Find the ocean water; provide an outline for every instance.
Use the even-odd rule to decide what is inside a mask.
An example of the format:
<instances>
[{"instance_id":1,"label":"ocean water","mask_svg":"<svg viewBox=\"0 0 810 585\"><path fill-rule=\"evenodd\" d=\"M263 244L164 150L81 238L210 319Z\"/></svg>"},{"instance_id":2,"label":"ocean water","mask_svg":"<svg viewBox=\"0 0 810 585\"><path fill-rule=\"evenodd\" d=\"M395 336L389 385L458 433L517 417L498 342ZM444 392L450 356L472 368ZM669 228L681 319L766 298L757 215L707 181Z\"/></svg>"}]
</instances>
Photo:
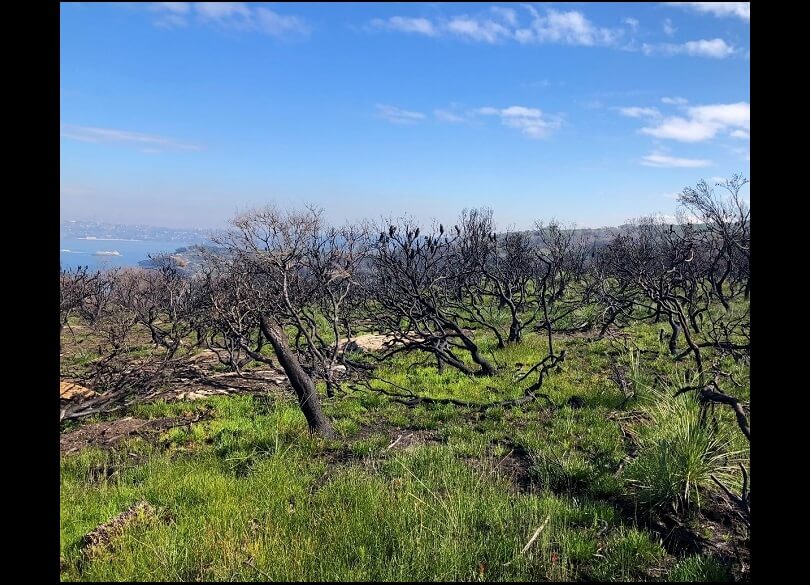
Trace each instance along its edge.
<instances>
[{"instance_id":1,"label":"ocean water","mask_svg":"<svg viewBox=\"0 0 810 585\"><path fill-rule=\"evenodd\" d=\"M62 270L87 265L92 270L117 267L137 266L139 261L146 260L149 254L173 252L180 247L186 247L200 242L142 240L100 239L92 240L73 238L69 239L60 239L60 262ZM98 254L101 252L114 252L118 254Z\"/></svg>"}]
</instances>

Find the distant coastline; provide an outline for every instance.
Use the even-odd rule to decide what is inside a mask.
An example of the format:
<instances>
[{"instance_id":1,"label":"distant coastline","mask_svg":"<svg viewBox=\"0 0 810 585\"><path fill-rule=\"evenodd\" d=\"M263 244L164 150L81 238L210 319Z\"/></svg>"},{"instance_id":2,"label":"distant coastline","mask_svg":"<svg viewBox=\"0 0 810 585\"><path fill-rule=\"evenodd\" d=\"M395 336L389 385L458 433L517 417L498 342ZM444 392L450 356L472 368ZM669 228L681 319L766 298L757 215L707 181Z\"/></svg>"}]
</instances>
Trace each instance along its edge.
<instances>
[{"instance_id":1,"label":"distant coastline","mask_svg":"<svg viewBox=\"0 0 810 585\"><path fill-rule=\"evenodd\" d=\"M135 242L142 241L144 240L121 238L106 238L91 236L87 236L83 237L77 237L76 239L82 240L103 241L124 241Z\"/></svg>"}]
</instances>

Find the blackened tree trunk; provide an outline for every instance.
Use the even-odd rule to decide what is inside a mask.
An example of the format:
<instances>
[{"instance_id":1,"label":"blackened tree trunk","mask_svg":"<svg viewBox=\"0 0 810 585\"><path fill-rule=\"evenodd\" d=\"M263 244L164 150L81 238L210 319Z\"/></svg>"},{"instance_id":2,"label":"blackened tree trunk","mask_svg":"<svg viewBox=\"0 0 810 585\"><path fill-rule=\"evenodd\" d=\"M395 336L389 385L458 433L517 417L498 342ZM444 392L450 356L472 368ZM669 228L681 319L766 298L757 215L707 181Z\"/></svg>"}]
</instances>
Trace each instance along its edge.
<instances>
[{"instance_id":1,"label":"blackened tree trunk","mask_svg":"<svg viewBox=\"0 0 810 585\"><path fill-rule=\"evenodd\" d=\"M659 303L656 303L656 311L654 317L654 323L659 323L662 315L661 305L660 301Z\"/></svg>"},{"instance_id":2,"label":"blackened tree trunk","mask_svg":"<svg viewBox=\"0 0 810 585\"><path fill-rule=\"evenodd\" d=\"M677 343L679 334L681 330L680 324L675 321L674 316L670 313L668 317L669 322L672 332L669 339L669 347L670 353L674 355L677 354Z\"/></svg>"},{"instance_id":3,"label":"blackened tree trunk","mask_svg":"<svg viewBox=\"0 0 810 585\"><path fill-rule=\"evenodd\" d=\"M330 422L321 409L315 385L310 377L302 368L289 344L284 332L277 322L267 316L261 315L260 322L262 331L270 342L276 354L278 360L296 393L300 407L307 420L310 432L315 432L326 438L333 438L335 434Z\"/></svg>"},{"instance_id":4,"label":"blackened tree trunk","mask_svg":"<svg viewBox=\"0 0 810 585\"><path fill-rule=\"evenodd\" d=\"M520 342L521 338L521 327L519 319L518 319L515 310L512 315L508 339L508 343L516 343ZM502 341L499 338L499 347L503 347Z\"/></svg>"},{"instance_id":5,"label":"blackened tree trunk","mask_svg":"<svg viewBox=\"0 0 810 585\"><path fill-rule=\"evenodd\" d=\"M495 374L496 370L480 353L478 346L463 331L457 324L446 319L444 325L455 332L462 342L476 364L480 366L480 370L474 373L477 375L488 376Z\"/></svg>"}]
</instances>

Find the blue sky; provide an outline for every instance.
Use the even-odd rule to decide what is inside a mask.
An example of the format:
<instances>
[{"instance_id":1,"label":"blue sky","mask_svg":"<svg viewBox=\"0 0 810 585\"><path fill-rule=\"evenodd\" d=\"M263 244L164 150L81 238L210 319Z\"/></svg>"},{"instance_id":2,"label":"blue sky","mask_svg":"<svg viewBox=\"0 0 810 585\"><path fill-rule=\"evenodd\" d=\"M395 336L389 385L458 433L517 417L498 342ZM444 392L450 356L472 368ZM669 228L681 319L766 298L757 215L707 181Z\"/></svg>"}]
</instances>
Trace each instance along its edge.
<instances>
[{"instance_id":1,"label":"blue sky","mask_svg":"<svg viewBox=\"0 0 810 585\"><path fill-rule=\"evenodd\" d=\"M739 172L750 175L750 18L748 3L502 3L498 4L384 3L332 4L257 3L61 3L61 110L61 218L186 227L220 227L236 212L272 201L284 206L314 203L335 222L407 212L421 219L453 220L463 207L491 206L500 227L530 228L535 220L555 218L583 226L617 225L644 213L674 214L676 192L702 178L715 180Z\"/></svg>"}]
</instances>

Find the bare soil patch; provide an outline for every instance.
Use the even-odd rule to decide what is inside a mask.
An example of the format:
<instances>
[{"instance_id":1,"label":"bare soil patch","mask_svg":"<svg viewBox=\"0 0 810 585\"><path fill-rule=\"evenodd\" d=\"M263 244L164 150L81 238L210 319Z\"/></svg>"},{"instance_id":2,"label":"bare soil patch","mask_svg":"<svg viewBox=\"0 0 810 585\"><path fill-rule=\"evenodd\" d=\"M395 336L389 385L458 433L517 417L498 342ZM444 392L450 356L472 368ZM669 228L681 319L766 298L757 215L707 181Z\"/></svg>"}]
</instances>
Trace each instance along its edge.
<instances>
[{"instance_id":1,"label":"bare soil patch","mask_svg":"<svg viewBox=\"0 0 810 585\"><path fill-rule=\"evenodd\" d=\"M64 455L75 452L89 446L93 446L110 449L114 448L121 440L131 436L139 436L152 439L171 428L188 425L203 419L203 415L199 412L196 416L180 417L167 417L148 420L130 417L120 419L89 424L60 435L60 454Z\"/></svg>"},{"instance_id":2,"label":"bare soil patch","mask_svg":"<svg viewBox=\"0 0 810 585\"><path fill-rule=\"evenodd\" d=\"M505 445L510 449L505 456L484 458L468 457L464 459L466 463L481 473L501 477L509 481L515 491L522 493L533 492L534 486L531 476L532 459L528 452L520 445L509 443Z\"/></svg>"},{"instance_id":3,"label":"bare soil patch","mask_svg":"<svg viewBox=\"0 0 810 585\"><path fill-rule=\"evenodd\" d=\"M394 432L391 436L391 441L385 451L400 451L405 450L411 447L423 445L430 443L443 443L442 439L434 431L426 430L410 430L407 429Z\"/></svg>"},{"instance_id":4,"label":"bare soil patch","mask_svg":"<svg viewBox=\"0 0 810 585\"><path fill-rule=\"evenodd\" d=\"M88 556L92 556L110 546L114 538L122 534L134 522L157 518L157 511L147 501L142 501L133 505L128 509L110 520L104 523L83 537L81 543L83 552Z\"/></svg>"}]
</instances>

